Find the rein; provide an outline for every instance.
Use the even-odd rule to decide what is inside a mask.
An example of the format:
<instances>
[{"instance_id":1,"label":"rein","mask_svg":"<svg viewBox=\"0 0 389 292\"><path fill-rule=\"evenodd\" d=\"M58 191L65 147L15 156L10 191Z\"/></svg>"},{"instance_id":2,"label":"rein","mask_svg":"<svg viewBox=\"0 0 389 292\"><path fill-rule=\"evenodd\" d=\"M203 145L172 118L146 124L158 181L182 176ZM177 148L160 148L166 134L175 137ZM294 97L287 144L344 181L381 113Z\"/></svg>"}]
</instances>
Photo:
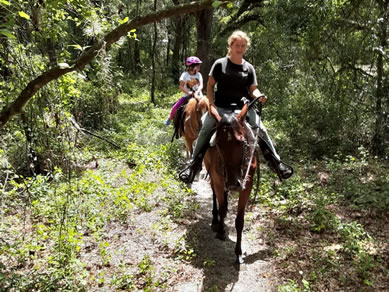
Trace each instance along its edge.
<instances>
[{"instance_id":1,"label":"rein","mask_svg":"<svg viewBox=\"0 0 389 292\"><path fill-rule=\"evenodd\" d=\"M253 137L255 142L254 143L250 156L248 165L247 166L247 170L243 180L242 187L242 189L245 189L247 181L249 177L249 173L254 154L256 149L258 145L258 141L259 127L257 127L256 130L254 137ZM261 96L257 97L248 104L248 110L250 109ZM258 108L258 113L259 117L261 116L262 108L262 103L259 103ZM251 127L248 127L248 130L252 133Z\"/></svg>"},{"instance_id":2,"label":"rein","mask_svg":"<svg viewBox=\"0 0 389 292\"><path fill-rule=\"evenodd\" d=\"M259 129L258 127L254 136L254 142L255 140L253 147L252 145L252 150L250 156L249 161L247 165L247 170L245 175L243 179L242 186L243 191L246 187L246 184L249 177L249 172L251 167L251 163L253 159L256 147L257 147L258 141L257 137L258 138Z\"/></svg>"},{"instance_id":3,"label":"rein","mask_svg":"<svg viewBox=\"0 0 389 292\"><path fill-rule=\"evenodd\" d=\"M243 127L247 128L246 129L246 136L242 146L244 147L243 151L244 153L243 158L241 162L240 169L244 169L247 164L247 169L246 173L244 177L240 177L243 179L242 182L242 190L244 190L246 186L247 181L249 177L249 173L251 166L251 162L252 162L256 147L257 147L257 138L256 140L258 133L259 129L258 127L255 136L249 126L244 123ZM219 156L222 169L226 172L226 169L223 157L219 147L216 142L216 148ZM249 156L246 155L250 149L249 137L248 137L250 134L255 141L252 147L251 146L252 149ZM224 126L220 126L220 129L224 127L228 128L236 128L232 125L222 125ZM225 188L228 189L227 182L225 179ZM236 119L236 114L232 116ZM226 176L226 173L224 173L224 176ZM246 158L249 157L249 159Z\"/></svg>"}]
</instances>

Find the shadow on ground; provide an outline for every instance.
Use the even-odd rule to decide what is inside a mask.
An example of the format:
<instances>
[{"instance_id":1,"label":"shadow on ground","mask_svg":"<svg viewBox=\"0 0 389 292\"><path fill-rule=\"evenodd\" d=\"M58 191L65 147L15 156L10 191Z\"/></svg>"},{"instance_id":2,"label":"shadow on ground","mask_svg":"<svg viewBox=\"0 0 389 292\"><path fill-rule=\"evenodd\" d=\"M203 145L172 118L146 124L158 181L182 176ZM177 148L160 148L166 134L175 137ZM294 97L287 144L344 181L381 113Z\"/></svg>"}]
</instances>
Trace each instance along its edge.
<instances>
[{"instance_id":1,"label":"shadow on ground","mask_svg":"<svg viewBox=\"0 0 389 292\"><path fill-rule=\"evenodd\" d=\"M267 280L260 276L262 268L267 266L266 258L272 254L266 249L257 249L252 253L249 252L244 258L245 263L242 265L235 264L235 240L235 228L234 223L235 215L232 210L235 210L235 204L230 204L231 209L226 218L227 238L224 242L215 238L215 234L211 229L211 220L212 216L211 211L212 204L211 193L204 194L205 190L195 190L199 193L204 192L198 195L198 200L201 206L197 211L198 220L193 222L188 226L186 234L186 248L195 250L196 255L191 260L191 264L195 267L203 270L204 277L202 282L201 291L248 291L247 288L251 291L271 291ZM247 240L243 234L243 241ZM246 250L243 250L244 255Z\"/></svg>"}]
</instances>

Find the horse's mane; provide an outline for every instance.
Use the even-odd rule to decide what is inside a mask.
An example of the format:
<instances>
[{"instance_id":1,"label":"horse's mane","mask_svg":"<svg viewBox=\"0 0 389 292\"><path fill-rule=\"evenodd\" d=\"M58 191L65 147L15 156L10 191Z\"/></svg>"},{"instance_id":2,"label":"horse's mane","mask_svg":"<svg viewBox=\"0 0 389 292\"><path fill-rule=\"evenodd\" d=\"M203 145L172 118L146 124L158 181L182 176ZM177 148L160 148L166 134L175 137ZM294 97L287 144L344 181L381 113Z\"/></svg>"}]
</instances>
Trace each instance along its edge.
<instances>
[{"instance_id":1,"label":"horse's mane","mask_svg":"<svg viewBox=\"0 0 389 292\"><path fill-rule=\"evenodd\" d=\"M197 100L195 98L191 98L188 102L186 106L186 112L191 112L195 110L196 110L197 104Z\"/></svg>"}]
</instances>

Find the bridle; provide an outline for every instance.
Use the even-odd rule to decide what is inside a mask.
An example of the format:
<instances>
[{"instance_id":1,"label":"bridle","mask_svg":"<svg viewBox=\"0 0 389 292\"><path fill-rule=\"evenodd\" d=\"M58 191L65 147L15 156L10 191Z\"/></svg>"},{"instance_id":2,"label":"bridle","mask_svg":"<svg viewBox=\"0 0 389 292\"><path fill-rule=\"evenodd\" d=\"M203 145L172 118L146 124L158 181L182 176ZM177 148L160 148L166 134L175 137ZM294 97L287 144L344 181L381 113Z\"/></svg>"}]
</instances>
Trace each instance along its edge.
<instances>
[{"instance_id":1,"label":"bridle","mask_svg":"<svg viewBox=\"0 0 389 292\"><path fill-rule=\"evenodd\" d=\"M243 141L238 141L241 146L239 147L243 147L242 158L240 164L240 176L238 180L243 191L244 190L249 176L249 171L251 167L251 164L255 150L255 142L252 147L248 140L249 139L247 131L249 127L247 127L244 139ZM223 169L225 189L227 190L229 186L228 185L228 170L221 150L218 141L216 143L216 147L219 158L219 163L222 169ZM230 122L226 123L222 123L217 127L217 131L221 131L226 132L227 129L231 129L236 132L236 127ZM236 114L231 114L237 124L242 127L246 126L236 119ZM226 135L230 135L232 131L227 131ZM246 174L243 174L243 170L247 168Z\"/></svg>"}]
</instances>

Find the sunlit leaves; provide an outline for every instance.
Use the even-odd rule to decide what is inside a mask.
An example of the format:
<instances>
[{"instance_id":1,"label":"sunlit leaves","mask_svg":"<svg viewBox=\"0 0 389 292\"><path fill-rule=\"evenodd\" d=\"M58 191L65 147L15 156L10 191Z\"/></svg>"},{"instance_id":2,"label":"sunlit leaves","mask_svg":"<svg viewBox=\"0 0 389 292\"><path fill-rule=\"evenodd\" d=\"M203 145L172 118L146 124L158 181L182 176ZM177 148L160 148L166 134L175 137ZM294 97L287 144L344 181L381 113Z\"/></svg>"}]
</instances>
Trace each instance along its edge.
<instances>
[{"instance_id":1,"label":"sunlit leaves","mask_svg":"<svg viewBox=\"0 0 389 292\"><path fill-rule=\"evenodd\" d=\"M225 6L229 9L230 9L234 8L234 4L230 2L231 3L229 3Z\"/></svg>"},{"instance_id":2,"label":"sunlit leaves","mask_svg":"<svg viewBox=\"0 0 389 292\"><path fill-rule=\"evenodd\" d=\"M82 51L83 49L81 46L77 44L78 45L69 45L69 47L73 47L78 50Z\"/></svg>"},{"instance_id":3,"label":"sunlit leaves","mask_svg":"<svg viewBox=\"0 0 389 292\"><path fill-rule=\"evenodd\" d=\"M3 5L9 6L11 4L9 2L4 0L0 0L0 4Z\"/></svg>"},{"instance_id":4,"label":"sunlit leaves","mask_svg":"<svg viewBox=\"0 0 389 292\"><path fill-rule=\"evenodd\" d=\"M218 8L221 4L221 1L214 1L212 4L212 5L214 8Z\"/></svg>"},{"instance_id":5,"label":"sunlit leaves","mask_svg":"<svg viewBox=\"0 0 389 292\"><path fill-rule=\"evenodd\" d=\"M127 35L129 38L134 38L132 39L138 40L137 38L136 29L133 29L129 31Z\"/></svg>"},{"instance_id":6,"label":"sunlit leaves","mask_svg":"<svg viewBox=\"0 0 389 292\"><path fill-rule=\"evenodd\" d=\"M22 11L17 12L19 13L19 16L28 20L30 20L30 16L24 12Z\"/></svg>"},{"instance_id":7,"label":"sunlit leaves","mask_svg":"<svg viewBox=\"0 0 389 292\"><path fill-rule=\"evenodd\" d=\"M58 65L61 69L70 68L69 64L65 63L59 63Z\"/></svg>"},{"instance_id":8,"label":"sunlit leaves","mask_svg":"<svg viewBox=\"0 0 389 292\"><path fill-rule=\"evenodd\" d=\"M120 24L123 24L128 22L129 18L127 17L125 18L124 19L119 21Z\"/></svg>"},{"instance_id":9,"label":"sunlit leaves","mask_svg":"<svg viewBox=\"0 0 389 292\"><path fill-rule=\"evenodd\" d=\"M16 39L16 38L12 33L12 32L7 29L0 29L0 34L7 37L7 38Z\"/></svg>"}]
</instances>

